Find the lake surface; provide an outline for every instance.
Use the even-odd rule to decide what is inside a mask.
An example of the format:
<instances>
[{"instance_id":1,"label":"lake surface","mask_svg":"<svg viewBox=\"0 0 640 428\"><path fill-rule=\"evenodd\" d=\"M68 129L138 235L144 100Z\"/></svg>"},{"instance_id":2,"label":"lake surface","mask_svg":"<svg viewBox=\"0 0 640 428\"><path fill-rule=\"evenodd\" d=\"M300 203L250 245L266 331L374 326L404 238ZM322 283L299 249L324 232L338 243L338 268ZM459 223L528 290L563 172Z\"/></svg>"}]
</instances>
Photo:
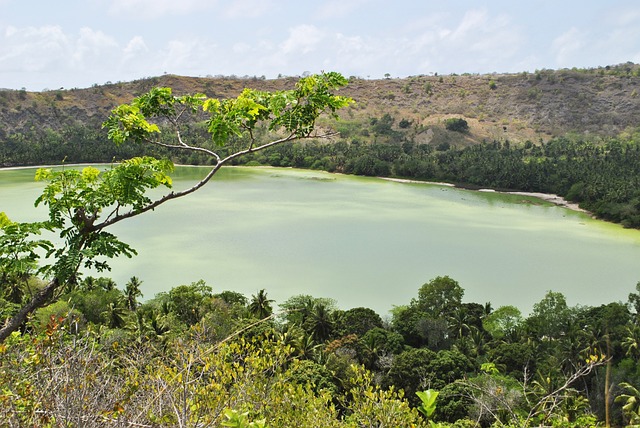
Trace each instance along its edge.
<instances>
[{"instance_id":1,"label":"lake surface","mask_svg":"<svg viewBox=\"0 0 640 428\"><path fill-rule=\"evenodd\" d=\"M371 307L383 316L395 305L408 304L422 284L438 276L450 275L465 289L464 302L492 303L494 308L512 303L526 313L550 290L562 292L570 305L596 305L625 300L640 279L640 232L592 219L587 215L522 196L468 191L435 185L404 183L302 170L267 168L225 168L203 189L185 198L171 201L152 212L120 223L110 230L139 251L136 258L113 260L111 275L122 289L131 275L140 277L145 299L175 286L203 279L217 292L233 289L249 297L263 287L277 304L296 294L335 298L342 309L360 306ZM0 170L0 209L17 221L43 220L47 211L32 206L43 184L33 182L34 169ZM206 170L183 166L174 174L175 188L185 188Z\"/></svg>"}]
</instances>

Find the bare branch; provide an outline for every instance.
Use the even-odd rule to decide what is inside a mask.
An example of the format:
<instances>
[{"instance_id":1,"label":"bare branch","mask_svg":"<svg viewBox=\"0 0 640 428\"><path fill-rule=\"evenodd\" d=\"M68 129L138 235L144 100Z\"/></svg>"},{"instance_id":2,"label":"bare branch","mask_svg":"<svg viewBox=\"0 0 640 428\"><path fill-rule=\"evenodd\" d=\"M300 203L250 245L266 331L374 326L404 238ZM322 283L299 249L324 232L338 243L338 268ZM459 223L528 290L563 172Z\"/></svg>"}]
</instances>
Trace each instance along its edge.
<instances>
[{"instance_id":1,"label":"bare branch","mask_svg":"<svg viewBox=\"0 0 640 428\"><path fill-rule=\"evenodd\" d=\"M591 373L594 369L607 363L611 359L610 358L601 358L589 361L570 376L569 376L561 386L539 399L537 403L533 406L526 420L527 425L531 419L545 411L543 406L548 400L552 400L552 405L548 410L553 411L561 404L560 395L565 391L577 380Z\"/></svg>"}]
</instances>

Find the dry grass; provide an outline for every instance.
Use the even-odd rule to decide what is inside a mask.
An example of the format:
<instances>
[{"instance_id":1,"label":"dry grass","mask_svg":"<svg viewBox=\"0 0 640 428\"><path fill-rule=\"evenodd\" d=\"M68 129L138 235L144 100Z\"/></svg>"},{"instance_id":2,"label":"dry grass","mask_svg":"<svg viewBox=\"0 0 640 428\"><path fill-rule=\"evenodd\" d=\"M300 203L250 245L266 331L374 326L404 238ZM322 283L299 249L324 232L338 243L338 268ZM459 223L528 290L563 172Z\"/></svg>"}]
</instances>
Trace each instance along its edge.
<instances>
[{"instance_id":1,"label":"dry grass","mask_svg":"<svg viewBox=\"0 0 640 428\"><path fill-rule=\"evenodd\" d=\"M452 144L466 145L488 140L508 140L514 142L547 140L551 137L573 132L598 136L615 136L627 128L637 126L640 109L638 66L624 64L611 69L542 71L535 73L447 76L419 76L400 79L369 80L353 78L343 92L358 101L354 107L341 113L348 120L365 123L371 118L389 114L394 117L396 126L401 119L410 120L413 127L421 125L416 133L416 139L425 142L441 138L442 122L449 117L461 117L468 121L470 133L446 136ZM297 79L292 77L277 79L213 77L202 78L166 75L132 82L109 84L90 88L29 93L21 91L0 91L0 137L38 123L56 129L72 122L98 123L105 119L114 106L126 102L155 86L170 86L176 94L199 92L218 98L236 97L245 87L272 91L292 88Z\"/></svg>"}]
</instances>

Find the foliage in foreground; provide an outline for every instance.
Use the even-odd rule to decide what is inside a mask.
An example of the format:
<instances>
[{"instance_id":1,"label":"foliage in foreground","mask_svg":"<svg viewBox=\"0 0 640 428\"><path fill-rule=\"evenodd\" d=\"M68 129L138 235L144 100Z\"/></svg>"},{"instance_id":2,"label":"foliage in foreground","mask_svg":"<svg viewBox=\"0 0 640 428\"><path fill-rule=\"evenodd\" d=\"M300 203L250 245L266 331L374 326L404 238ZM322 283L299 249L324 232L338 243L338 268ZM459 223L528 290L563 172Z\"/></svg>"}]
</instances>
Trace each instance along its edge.
<instances>
[{"instance_id":1,"label":"foliage in foreground","mask_svg":"<svg viewBox=\"0 0 640 428\"><path fill-rule=\"evenodd\" d=\"M595 308L568 308L561 293L549 292L527 319L514 315L514 308L504 311L472 303L462 303L463 289L450 277L439 277L421 286L416 299L394 312L391 323L383 323L375 312L363 307L340 311L332 300L301 295L282 303L287 312L275 315L264 289L248 298L229 290L216 294L203 281L182 285L142 303L138 302L140 280L134 277L120 291L110 279L88 277L56 303L37 311L34 318L0 345L0 416L12 426L265 426L320 426L353 427L440 426L444 427L533 426L585 427L606 419L604 404L610 402L612 423L638 421L638 360L640 291L630 294L629 305L611 304ZM604 382L610 382L610 396L605 395ZM482 324L483 310L489 331Z\"/></svg>"},{"instance_id":2,"label":"foliage in foreground","mask_svg":"<svg viewBox=\"0 0 640 428\"><path fill-rule=\"evenodd\" d=\"M427 426L422 417L408 405L401 392L381 389L373 384L371 374L360 366L350 365L344 380L348 388L337 396L299 376L303 362L295 356L294 348L283 341L282 337L244 336L216 343L200 342L196 327L182 340L177 340L161 352L149 343L121 341L111 335L100 338L96 331L80 335L70 334L64 320L52 317L44 332L34 335L14 333L0 348L0 383L4 386L0 394L0 417L7 426L136 426L153 427L254 426L289 427L297 426L348 427L370 426L391 427Z\"/></svg>"}]
</instances>

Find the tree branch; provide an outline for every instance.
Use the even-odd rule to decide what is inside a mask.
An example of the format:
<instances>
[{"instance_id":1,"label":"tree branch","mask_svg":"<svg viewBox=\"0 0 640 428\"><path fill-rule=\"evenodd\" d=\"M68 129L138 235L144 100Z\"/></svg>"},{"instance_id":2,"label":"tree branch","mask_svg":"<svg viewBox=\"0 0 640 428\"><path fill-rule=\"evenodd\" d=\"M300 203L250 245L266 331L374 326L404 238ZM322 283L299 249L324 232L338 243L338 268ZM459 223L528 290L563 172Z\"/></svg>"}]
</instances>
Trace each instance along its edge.
<instances>
[{"instance_id":1,"label":"tree branch","mask_svg":"<svg viewBox=\"0 0 640 428\"><path fill-rule=\"evenodd\" d=\"M4 326L0 330L0 343L4 341L11 333L17 330L26 321L28 317L33 311L49 302L60 284L57 278L54 278L42 289L35 294L29 302L20 309L20 311L7 321Z\"/></svg>"},{"instance_id":2,"label":"tree branch","mask_svg":"<svg viewBox=\"0 0 640 428\"><path fill-rule=\"evenodd\" d=\"M171 192L164 196L137 210L132 210L125 213L116 215L111 218L92 226L87 232L92 232L101 230L125 219L133 217L148 211L152 210L170 200L182 197L195 192L209 182L222 166L234 159L247 154L263 150L270 147L287 142L311 138L326 138L338 134L335 132L330 132L323 134L318 134L302 136L298 136L292 134L257 147L251 147L247 149L236 152L222 159L216 154L211 152L217 160L216 165L211 169L207 175L193 186L187 189L177 192ZM190 146L186 147L176 146L178 148L197 151L199 147Z\"/></svg>"}]
</instances>

